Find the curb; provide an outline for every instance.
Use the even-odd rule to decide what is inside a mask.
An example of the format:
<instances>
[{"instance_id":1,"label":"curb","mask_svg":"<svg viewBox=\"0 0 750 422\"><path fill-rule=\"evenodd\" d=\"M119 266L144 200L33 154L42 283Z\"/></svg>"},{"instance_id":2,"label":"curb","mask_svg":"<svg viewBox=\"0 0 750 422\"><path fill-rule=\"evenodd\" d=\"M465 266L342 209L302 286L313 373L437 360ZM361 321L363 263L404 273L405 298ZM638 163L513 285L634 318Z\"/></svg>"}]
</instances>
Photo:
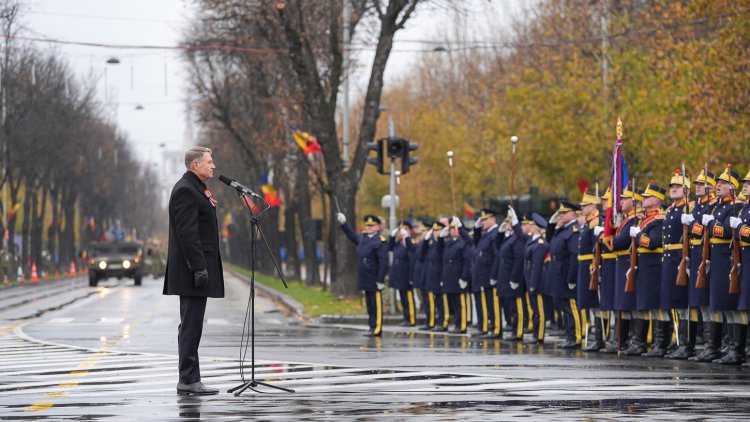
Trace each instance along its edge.
<instances>
[{"instance_id":1,"label":"curb","mask_svg":"<svg viewBox=\"0 0 750 422\"><path fill-rule=\"evenodd\" d=\"M280 303L290 310L290 312L297 316L307 319L308 317L304 312L304 306L299 302L288 295L268 287L261 283L255 282L255 288L264 294L271 297L274 301ZM251 279L243 275L229 269L224 270L249 284Z\"/></svg>"}]
</instances>

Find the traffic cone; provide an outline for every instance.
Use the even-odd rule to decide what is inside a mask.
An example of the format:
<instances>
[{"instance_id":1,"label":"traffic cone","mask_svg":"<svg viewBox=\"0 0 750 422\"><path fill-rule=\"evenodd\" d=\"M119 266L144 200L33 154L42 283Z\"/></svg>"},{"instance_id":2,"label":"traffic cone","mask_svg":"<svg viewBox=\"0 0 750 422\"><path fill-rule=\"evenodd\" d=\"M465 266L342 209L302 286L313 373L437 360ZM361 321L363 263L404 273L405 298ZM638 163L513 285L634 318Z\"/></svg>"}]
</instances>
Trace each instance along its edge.
<instances>
[{"instance_id":1,"label":"traffic cone","mask_svg":"<svg viewBox=\"0 0 750 422\"><path fill-rule=\"evenodd\" d=\"M71 261L70 268L70 275L71 277L75 277L76 275L76 270L75 261Z\"/></svg>"},{"instance_id":2,"label":"traffic cone","mask_svg":"<svg viewBox=\"0 0 750 422\"><path fill-rule=\"evenodd\" d=\"M36 283L40 280L39 279L37 271L36 263L32 263L31 272L31 281L32 283Z\"/></svg>"}]
</instances>

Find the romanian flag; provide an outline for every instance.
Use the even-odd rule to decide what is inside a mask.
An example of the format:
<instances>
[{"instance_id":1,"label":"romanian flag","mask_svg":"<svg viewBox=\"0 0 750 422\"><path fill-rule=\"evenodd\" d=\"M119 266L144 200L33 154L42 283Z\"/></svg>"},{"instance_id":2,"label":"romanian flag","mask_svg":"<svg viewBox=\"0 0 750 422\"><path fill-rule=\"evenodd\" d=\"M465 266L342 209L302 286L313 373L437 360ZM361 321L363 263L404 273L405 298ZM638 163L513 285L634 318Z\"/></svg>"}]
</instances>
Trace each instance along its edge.
<instances>
[{"instance_id":1,"label":"romanian flag","mask_svg":"<svg viewBox=\"0 0 750 422\"><path fill-rule=\"evenodd\" d=\"M264 200L270 207L274 207L282 205L282 202L280 198L278 193L272 184L268 183L261 187L261 190L264 196Z\"/></svg>"},{"instance_id":2,"label":"romanian flag","mask_svg":"<svg viewBox=\"0 0 750 422\"><path fill-rule=\"evenodd\" d=\"M92 213L90 213L87 219L87 223L86 224L89 228L91 232L95 232L96 227L95 224L94 214Z\"/></svg>"},{"instance_id":3,"label":"romanian flag","mask_svg":"<svg viewBox=\"0 0 750 422\"><path fill-rule=\"evenodd\" d=\"M610 183L610 195L607 202L606 215L603 235L602 236L603 241L611 248L616 229L621 221L621 211L620 202L621 196L628 184L629 177L626 163L622 148L622 123L618 118L617 129L617 140L613 149L611 174Z\"/></svg>"},{"instance_id":4,"label":"romanian flag","mask_svg":"<svg viewBox=\"0 0 750 422\"><path fill-rule=\"evenodd\" d=\"M290 127L293 133L293 137L298 146L301 148L305 156L308 156L309 154L322 153L318 140L312 135L299 129L294 127Z\"/></svg>"},{"instance_id":5,"label":"romanian flag","mask_svg":"<svg viewBox=\"0 0 750 422\"><path fill-rule=\"evenodd\" d=\"M7 214L6 222L13 218L20 209L21 208L21 204L20 203L16 203L13 207Z\"/></svg>"},{"instance_id":6,"label":"romanian flag","mask_svg":"<svg viewBox=\"0 0 750 422\"><path fill-rule=\"evenodd\" d=\"M465 201L463 205L463 211L465 216L470 219L474 218L477 211L477 207L476 209L471 202L472 201Z\"/></svg>"}]
</instances>

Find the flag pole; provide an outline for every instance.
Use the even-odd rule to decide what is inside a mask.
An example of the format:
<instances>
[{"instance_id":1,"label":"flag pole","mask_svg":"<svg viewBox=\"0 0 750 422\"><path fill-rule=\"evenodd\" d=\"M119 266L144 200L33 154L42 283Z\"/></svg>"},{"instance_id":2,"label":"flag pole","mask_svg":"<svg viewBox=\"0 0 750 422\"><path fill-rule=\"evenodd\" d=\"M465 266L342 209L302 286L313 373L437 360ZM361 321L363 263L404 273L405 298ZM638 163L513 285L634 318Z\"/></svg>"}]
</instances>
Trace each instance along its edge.
<instances>
[{"instance_id":1,"label":"flag pole","mask_svg":"<svg viewBox=\"0 0 750 422\"><path fill-rule=\"evenodd\" d=\"M515 161L516 145L518 141L518 136L512 136L511 139L512 146L511 167L510 191L510 206L513 206L514 189L515 169Z\"/></svg>"},{"instance_id":2,"label":"flag pole","mask_svg":"<svg viewBox=\"0 0 750 422\"><path fill-rule=\"evenodd\" d=\"M451 185L452 201L452 211L453 209L452 215L457 215L456 202L456 197L454 177L454 170L453 161L454 151L447 151L448 162L449 168Z\"/></svg>"}]
</instances>

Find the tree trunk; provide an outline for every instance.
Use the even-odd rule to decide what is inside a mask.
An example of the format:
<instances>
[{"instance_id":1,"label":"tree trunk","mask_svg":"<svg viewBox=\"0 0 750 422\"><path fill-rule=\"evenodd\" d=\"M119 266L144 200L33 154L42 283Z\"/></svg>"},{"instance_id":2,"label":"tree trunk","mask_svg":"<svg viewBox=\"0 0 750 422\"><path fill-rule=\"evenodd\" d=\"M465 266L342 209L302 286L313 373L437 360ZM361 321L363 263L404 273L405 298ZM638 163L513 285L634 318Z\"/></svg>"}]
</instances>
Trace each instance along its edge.
<instances>
[{"instance_id":1,"label":"tree trunk","mask_svg":"<svg viewBox=\"0 0 750 422\"><path fill-rule=\"evenodd\" d=\"M331 290L335 295L355 297L357 291L356 268L356 247L345 235L340 228L337 230L330 230L329 237L329 255L331 259L332 271ZM347 222L356 231L359 223L354 215L354 197L356 193L356 180L347 181L337 178L331 181L331 202L335 203L337 198L342 211L347 217ZM336 212L335 207L331 207L330 217L331 221L336 221Z\"/></svg>"}]
</instances>

